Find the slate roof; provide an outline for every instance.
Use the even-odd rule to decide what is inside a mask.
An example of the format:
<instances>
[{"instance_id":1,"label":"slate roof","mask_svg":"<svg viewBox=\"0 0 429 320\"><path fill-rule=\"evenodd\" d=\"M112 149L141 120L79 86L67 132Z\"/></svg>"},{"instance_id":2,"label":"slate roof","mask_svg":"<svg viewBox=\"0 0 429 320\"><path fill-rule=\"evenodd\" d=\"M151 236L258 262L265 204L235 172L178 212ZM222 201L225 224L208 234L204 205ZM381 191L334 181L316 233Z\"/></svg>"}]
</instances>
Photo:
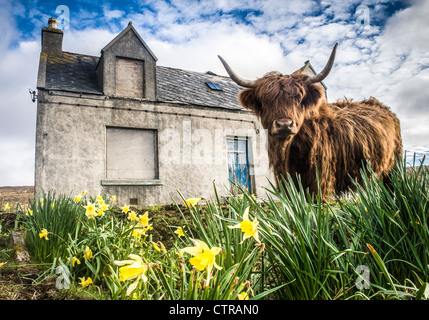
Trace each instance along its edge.
<instances>
[{"instance_id":1,"label":"slate roof","mask_svg":"<svg viewBox=\"0 0 429 320\"><path fill-rule=\"evenodd\" d=\"M203 106L220 107L230 109L238 110L242 109L238 101L238 93L242 88L237 85L228 77L219 76L208 73L202 73L172 68L157 66L157 92L158 100L169 102L175 102L187 104L194 104ZM222 91L213 90L208 87L206 82L217 83L222 89Z\"/></svg>"},{"instance_id":2,"label":"slate roof","mask_svg":"<svg viewBox=\"0 0 429 320\"><path fill-rule=\"evenodd\" d=\"M98 63L99 57L63 52L62 57L48 56L46 64L46 79L45 88L49 90L62 90L83 93L89 93L102 94L99 88L96 69Z\"/></svg>"},{"instance_id":3,"label":"slate roof","mask_svg":"<svg viewBox=\"0 0 429 320\"><path fill-rule=\"evenodd\" d=\"M160 66L157 66L156 72L157 78L157 100L163 102L170 102L188 105L196 105L210 107L224 108L234 110L242 110L237 98L238 93L242 88L234 83L229 77L219 76L209 73L204 73L184 70ZM100 58L98 57L67 52L63 52L63 57L58 57L48 56L46 66L46 78L45 89L50 90L62 90L82 93L103 94L99 86L96 71L97 66ZM206 82L213 82L219 84L223 91L211 90L206 84Z\"/></svg>"}]
</instances>

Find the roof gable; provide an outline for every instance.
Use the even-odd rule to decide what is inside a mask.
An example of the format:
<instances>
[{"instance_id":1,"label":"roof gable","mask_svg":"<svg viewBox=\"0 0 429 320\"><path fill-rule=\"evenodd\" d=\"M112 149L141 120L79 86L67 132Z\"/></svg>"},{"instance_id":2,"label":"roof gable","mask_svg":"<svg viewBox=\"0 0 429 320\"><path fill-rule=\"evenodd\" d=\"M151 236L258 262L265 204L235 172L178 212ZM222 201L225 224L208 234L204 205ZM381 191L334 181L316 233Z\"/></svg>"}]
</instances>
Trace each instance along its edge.
<instances>
[{"instance_id":1,"label":"roof gable","mask_svg":"<svg viewBox=\"0 0 429 320\"><path fill-rule=\"evenodd\" d=\"M101 48L101 53L103 56L103 53L107 51L119 43L122 38L123 38L130 32L132 33L134 37L138 40L143 47L150 55L156 62L158 59L149 47L141 37L132 25L132 24L131 20L128 24L128 26L111 41L102 49Z\"/></svg>"},{"instance_id":2,"label":"roof gable","mask_svg":"<svg viewBox=\"0 0 429 320\"><path fill-rule=\"evenodd\" d=\"M309 60L308 60L304 62L304 66L301 68L300 69L302 72L310 76L315 76L317 73L313 66L311 64ZM325 89L326 91L327 87L323 82L324 81L320 82Z\"/></svg>"}]
</instances>

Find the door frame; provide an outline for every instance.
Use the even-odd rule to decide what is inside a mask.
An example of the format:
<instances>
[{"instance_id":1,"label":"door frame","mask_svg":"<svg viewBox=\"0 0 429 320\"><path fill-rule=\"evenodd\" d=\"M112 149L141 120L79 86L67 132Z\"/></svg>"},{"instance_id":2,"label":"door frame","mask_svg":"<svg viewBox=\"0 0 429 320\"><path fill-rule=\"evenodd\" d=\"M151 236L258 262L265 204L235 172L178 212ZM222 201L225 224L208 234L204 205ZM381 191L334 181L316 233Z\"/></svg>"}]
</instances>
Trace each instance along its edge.
<instances>
[{"instance_id":1,"label":"door frame","mask_svg":"<svg viewBox=\"0 0 429 320\"><path fill-rule=\"evenodd\" d=\"M228 142L232 140L237 141L245 141L245 152L244 150L246 160L247 170L247 189L250 194L253 194L255 189L254 186L254 181L253 168L252 155L252 151L250 143L251 143L251 139L247 136L227 135L226 138L226 147L227 161L228 175L228 179L230 182L230 191L233 193L230 176L230 166L229 157L230 151L228 148ZM235 150L234 150L236 154L239 153ZM238 191L240 190L236 190L236 192Z\"/></svg>"}]
</instances>

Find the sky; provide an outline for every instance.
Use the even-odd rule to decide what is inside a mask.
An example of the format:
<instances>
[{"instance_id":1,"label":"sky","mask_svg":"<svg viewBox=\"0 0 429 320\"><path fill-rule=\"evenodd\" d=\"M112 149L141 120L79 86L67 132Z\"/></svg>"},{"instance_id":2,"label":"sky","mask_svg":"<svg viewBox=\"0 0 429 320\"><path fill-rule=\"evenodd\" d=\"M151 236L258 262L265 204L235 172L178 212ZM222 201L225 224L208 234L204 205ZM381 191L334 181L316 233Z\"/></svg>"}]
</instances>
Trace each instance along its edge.
<instances>
[{"instance_id":1,"label":"sky","mask_svg":"<svg viewBox=\"0 0 429 320\"><path fill-rule=\"evenodd\" d=\"M86 0L64 1L24 1L0 0L0 186L34 185L34 175L36 114L37 104L32 102L28 89L35 90L41 45L41 28L47 26L49 17L57 17L64 32L63 51L100 56L100 50L132 21L133 25L157 57L159 65L201 72L211 71L221 75L227 75L216 55L224 57L237 73L245 78L255 79L270 71L278 71L289 75L309 60L315 69L320 71L324 66L335 43L339 43L334 68L324 82L328 88L328 101L336 101L345 97L357 101L373 96L390 107L400 120L404 149L408 150L408 156L414 152L419 156L429 153L429 18L429 1L423 0L344 0L149 0L105 1Z\"/></svg>"}]
</instances>

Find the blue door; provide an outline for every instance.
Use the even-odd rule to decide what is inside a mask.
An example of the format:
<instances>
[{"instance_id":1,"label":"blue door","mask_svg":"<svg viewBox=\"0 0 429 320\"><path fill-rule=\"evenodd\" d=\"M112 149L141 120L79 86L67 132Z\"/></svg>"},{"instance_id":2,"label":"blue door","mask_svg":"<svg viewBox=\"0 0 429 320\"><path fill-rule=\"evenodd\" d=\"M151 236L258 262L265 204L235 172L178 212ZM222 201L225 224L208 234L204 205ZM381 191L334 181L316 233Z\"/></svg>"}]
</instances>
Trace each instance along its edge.
<instances>
[{"instance_id":1,"label":"blue door","mask_svg":"<svg viewBox=\"0 0 429 320\"><path fill-rule=\"evenodd\" d=\"M229 179L233 182L238 185L243 189L245 189L252 193L252 189L250 176L249 163L248 141L246 138L232 137L227 139L227 153L228 167ZM231 192L234 194L242 193L237 187L237 186L231 183Z\"/></svg>"}]
</instances>

